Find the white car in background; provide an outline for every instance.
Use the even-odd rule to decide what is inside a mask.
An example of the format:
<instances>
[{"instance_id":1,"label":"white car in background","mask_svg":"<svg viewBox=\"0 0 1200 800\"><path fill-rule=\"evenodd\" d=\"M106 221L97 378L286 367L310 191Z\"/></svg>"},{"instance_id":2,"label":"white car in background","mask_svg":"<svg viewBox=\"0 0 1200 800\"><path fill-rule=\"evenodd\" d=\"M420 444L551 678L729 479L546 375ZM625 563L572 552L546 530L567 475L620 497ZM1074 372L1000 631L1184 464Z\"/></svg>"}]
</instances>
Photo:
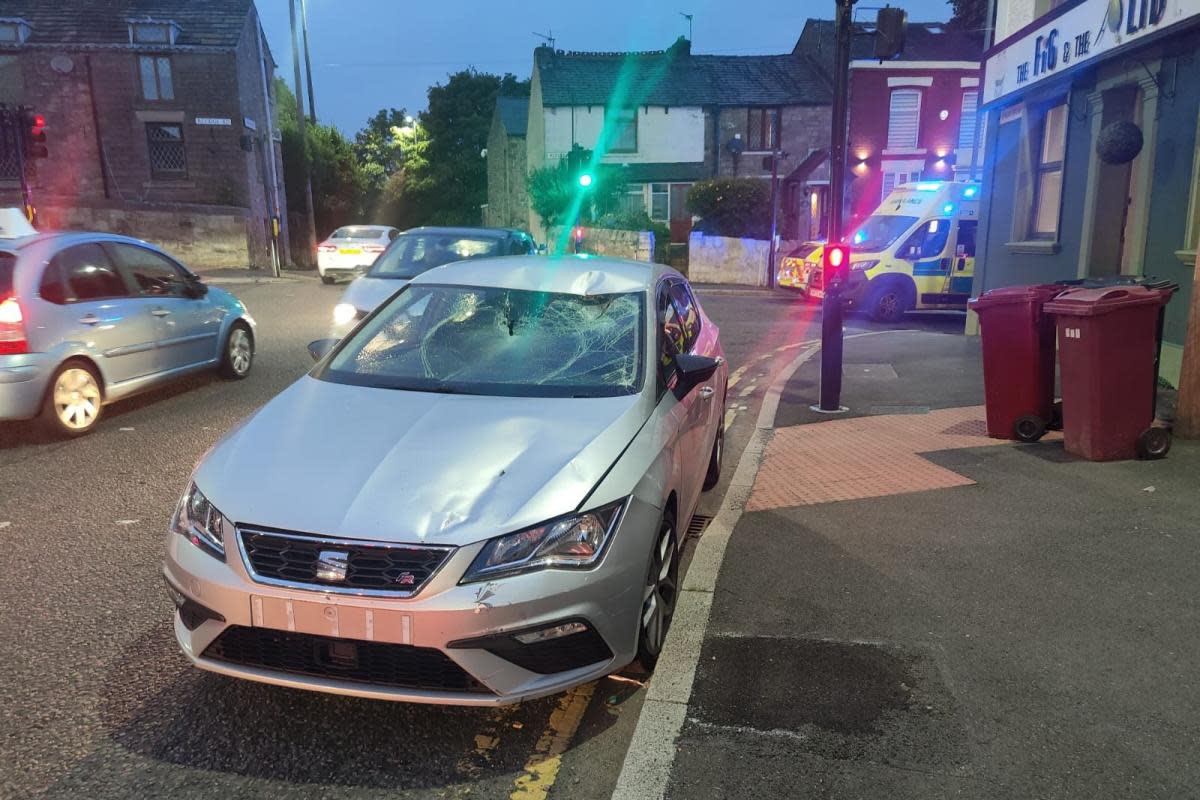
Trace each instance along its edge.
<instances>
[{"instance_id":1,"label":"white car in background","mask_svg":"<svg viewBox=\"0 0 1200 800\"><path fill-rule=\"evenodd\" d=\"M372 265L375 260L400 233L398 229L388 226L345 226L337 229L317 247L317 265L322 281L327 284L333 283L338 274L352 276L357 272Z\"/></svg>"}]
</instances>

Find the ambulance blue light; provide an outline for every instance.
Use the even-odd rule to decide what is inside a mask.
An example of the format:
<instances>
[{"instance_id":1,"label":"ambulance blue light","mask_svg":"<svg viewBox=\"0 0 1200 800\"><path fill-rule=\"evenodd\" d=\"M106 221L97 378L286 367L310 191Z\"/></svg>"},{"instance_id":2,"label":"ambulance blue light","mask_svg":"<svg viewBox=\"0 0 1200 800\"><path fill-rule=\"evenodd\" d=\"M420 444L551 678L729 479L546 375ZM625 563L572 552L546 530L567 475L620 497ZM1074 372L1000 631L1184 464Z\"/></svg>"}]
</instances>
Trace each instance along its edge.
<instances>
[{"instance_id":1,"label":"ambulance blue light","mask_svg":"<svg viewBox=\"0 0 1200 800\"><path fill-rule=\"evenodd\" d=\"M917 183L915 187L918 191L930 192L928 191L937 191L942 184L934 182Z\"/></svg>"},{"instance_id":2,"label":"ambulance blue light","mask_svg":"<svg viewBox=\"0 0 1200 800\"><path fill-rule=\"evenodd\" d=\"M977 193L977 187L968 187L964 190L963 195L966 198L970 198L974 197Z\"/></svg>"},{"instance_id":3,"label":"ambulance blue light","mask_svg":"<svg viewBox=\"0 0 1200 800\"><path fill-rule=\"evenodd\" d=\"M866 239L866 235L864 231L860 230L854 234L853 239L853 243L857 245L862 243Z\"/></svg>"},{"instance_id":4,"label":"ambulance blue light","mask_svg":"<svg viewBox=\"0 0 1200 800\"><path fill-rule=\"evenodd\" d=\"M953 203L946 203L941 210L945 214L949 214L953 213L955 207Z\"/></svg>"}]
</instances>

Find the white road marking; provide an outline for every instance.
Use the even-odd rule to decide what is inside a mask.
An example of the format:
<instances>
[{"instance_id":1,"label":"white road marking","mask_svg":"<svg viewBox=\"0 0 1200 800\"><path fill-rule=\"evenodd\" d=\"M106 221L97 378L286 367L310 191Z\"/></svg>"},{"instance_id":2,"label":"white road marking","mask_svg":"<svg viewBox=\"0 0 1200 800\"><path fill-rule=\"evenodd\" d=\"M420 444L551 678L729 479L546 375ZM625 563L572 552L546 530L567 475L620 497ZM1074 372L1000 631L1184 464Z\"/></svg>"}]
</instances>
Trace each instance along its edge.
<instances>
[{"instance_id":1,"label":"white road marking","mask_svg":"<svg viewBox=\"0 0 1200 800\"><path fill-rule=\"evenodd\" d=\"M115 524L123 526L128 526L138 524L139 520L135 519L123 519L119 520L115 520Z\"/></svg>"}]
</instances>

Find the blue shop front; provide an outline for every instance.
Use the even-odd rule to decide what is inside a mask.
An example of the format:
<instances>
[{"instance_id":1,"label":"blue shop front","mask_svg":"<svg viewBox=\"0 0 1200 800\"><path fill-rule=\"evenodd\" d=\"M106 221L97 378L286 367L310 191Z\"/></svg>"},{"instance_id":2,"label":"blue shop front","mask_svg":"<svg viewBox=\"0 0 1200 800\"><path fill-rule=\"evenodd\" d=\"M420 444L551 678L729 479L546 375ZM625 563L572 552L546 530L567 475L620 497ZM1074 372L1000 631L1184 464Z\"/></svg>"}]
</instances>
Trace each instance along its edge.
<instances>
[{"instance_id":1,"label":"blue shop front","mask_svg":"<svg viewBox=\"0 0 1200 800\"><path fill-rule=\"evenodd\" d=\"M1167 308L1161 376L1177 385L1182 358L1200 225L1200 0L1079 0L1058 6L985 52L981 90L987 116L980 240L974 294L1001 286L1105 276L1154 276L1178 282L1180 291Z\"/></svg>"}]
</instances>

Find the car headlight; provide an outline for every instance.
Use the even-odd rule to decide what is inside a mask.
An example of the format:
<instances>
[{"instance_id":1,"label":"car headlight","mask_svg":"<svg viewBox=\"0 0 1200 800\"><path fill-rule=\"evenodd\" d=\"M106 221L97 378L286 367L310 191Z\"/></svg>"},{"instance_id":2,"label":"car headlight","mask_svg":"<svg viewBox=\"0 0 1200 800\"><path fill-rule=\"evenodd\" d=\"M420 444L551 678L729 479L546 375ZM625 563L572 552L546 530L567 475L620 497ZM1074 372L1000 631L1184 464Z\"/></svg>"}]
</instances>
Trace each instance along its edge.
<instances>
[{"instance_id":1,"label":"car headlight","mask_svg":"<svg viewBox=\"0 0 1200 800\"><path fill-rule=\"evenodd\" d=\"M340 303L335 306L333 313L333 317L335 325L342 326L354 321L357 315L357 310L352 304L346 303Z\"/></svg>"},{"instance_id":2,"label":"car headlight","mask_svg":"<svg viewBox=\"0 0 1200 800\"><path fill-rule=\"evenodd\" d=\"M222 560L225 558L224 535L226 530L232 531L232 525L208 500L193 482L181 498L171 522L171 530L185 537L193 544L213 556Z\"/></svg>"},{"instance_id":3,"label":"car headlight","mask_svg":"<svg viewBox=\"0 0 1200 800\"><path fill-rule=\"evenodd\" d=\"M624 500L599 509L554 520L535 527L490 539L476 557L460 582L464 583L549 568L586 568L595 564L601 556L613 531L616 527L625 504Z\"/></svg>"},{"instance_id":4,"label":"car headlight","mask_svg":"<svg viewBox=\"0 0 1200 800\"><path fill-rule=\"evenodd\" d=\"M852 262L851 267L852 271L866 271L873 268L879 264L879 260L868 260L864 261Z\"/></svg>"}]
</instances>

